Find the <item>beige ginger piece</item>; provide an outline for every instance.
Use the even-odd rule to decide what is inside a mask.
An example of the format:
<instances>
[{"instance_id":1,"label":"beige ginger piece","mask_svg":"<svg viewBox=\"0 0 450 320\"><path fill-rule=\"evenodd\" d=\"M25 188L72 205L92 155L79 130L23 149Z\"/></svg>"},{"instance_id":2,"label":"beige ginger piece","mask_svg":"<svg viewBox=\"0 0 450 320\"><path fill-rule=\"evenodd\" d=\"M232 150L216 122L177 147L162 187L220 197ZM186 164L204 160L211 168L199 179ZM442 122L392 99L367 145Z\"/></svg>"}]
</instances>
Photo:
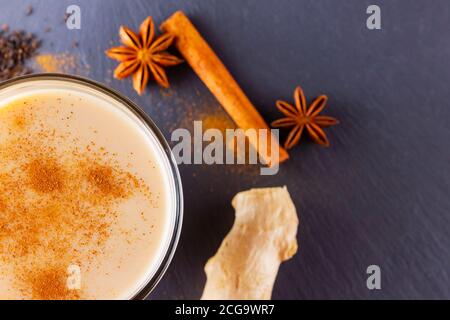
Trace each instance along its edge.
<instances>
[{"instance_id":1,"label":"beige ginger piece","mask_svg":"<svg viewBox=\"0 0 450 320\"><path fill-rule=\"evenodd\" d=\"M233 199L232 204L236 212L236 217L233 227L223 241L216 255L209 259L205 267L207 280L202 297L203 300L214 299L270 299L276 276L281 262L291 258L297 251L296 235L298 226L298 219L295 207L286 187L252 189L238 193Z\"/></svg>"}]
</instances>

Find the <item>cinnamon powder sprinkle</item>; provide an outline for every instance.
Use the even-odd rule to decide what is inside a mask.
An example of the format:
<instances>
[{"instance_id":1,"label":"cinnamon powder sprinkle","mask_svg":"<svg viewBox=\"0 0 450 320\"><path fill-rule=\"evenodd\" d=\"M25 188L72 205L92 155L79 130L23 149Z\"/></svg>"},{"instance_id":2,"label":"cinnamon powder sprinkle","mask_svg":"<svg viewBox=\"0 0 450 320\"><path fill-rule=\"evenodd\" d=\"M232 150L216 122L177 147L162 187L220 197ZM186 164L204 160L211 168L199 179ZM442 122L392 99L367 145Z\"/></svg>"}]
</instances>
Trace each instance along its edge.
<instances>
[{"instance_id":1,"label":"cinnamon powder sprinkle","mask_svg":"<svg viewBox=\"0 0 450 320\"><path fill-rule=\"evenodd\" d=\"M39 69L44 72L68 72L75 69L77 66L76 60L74 56L66 53L56 55L54 54L41 54L35 57L35 61Z\"/></svg>"},{"instance_id":2,"label":"cinnamon powder sprinkle","mask_svg":"<svg viewBox=\"0 0 450 320\"><path fill-rule=\"evenodd\" d=\"M121 185L117 180L116 175L112 167L96 164L91 168L89 169L88 176L89 182L98 188L102 194L106 195L110 195L115 197L119 197L124 196L124 191Z\"/></svg>"},{"instance_id":3,"label":"cinnamon powder sprinkle","mask_svg":"<svg viewBox=\"0 0 450 320\"><path fill-rule=\"evenodd\" d=\"M86 76L90 73L90 66L79 60L77 56L71 53L67 52L61 52L63 53L53 54L47 53L39 54L35 57L33 65L34 69L38 70L45 73L65 73Z\"/></svg>"},{"instance_id":4,"label":"cinnamon powder sprinkle","mask_svg":"<svg viewBox=\"0 0 450 320\"><path fill-rule=\"evenodd\" d=\"M30 277L29 282L31 286L32 298L36 300L75 300L80 298L79 290L69 290L67 286L67 274L66 270L62 267L51 267L46 269L36 271L33 275L33 277Z\"/></svg>"},{"instance_id":5,"label":"cinnamon powder sprinkle","mask_svg":"<svg viewBox=\"0 0 450 320\"><path fill-rule=\"evenodd\" d=\"M44 193L46 192L61 191L63 184L63 179L64 179L62 171L60 167L57 163L55 159L47 159L43 158L34 160L28 164L28 172L30 184L32 188L36 191Z\"/></svg>"},{"instance_id":6,"label":"cinnamon powder sprinkle","mask_svg":"<svg viewBox=\"0 0 450 320\"><path fill-rule=\"evenodd\" d=\"M81 269L89 267L89 262L97 257L107 255L106 244L120 215L117 209L124 201L134 196L150 198L149 187L132 173L125 170L119 165L115 155L101 146L92 145L89 151L76 147L77 138L72 136L70 132L62 133L46 126L49 115L40 113L37 118L32 105L28 106L21 102L4 108L0 112L0 119L3 125L10 118L10 128L0 127L0 267L0 278L11 277L15 288L25 297L36 299L83 299L88 298L82 290L69 290L66 285L67 277L67 266L78 263ZM19 116L23 130L18 130L14 123ZM11 266L11 272L5 271L4 266ZM67 145L67 149L60 149L60 145Z\"/></svg>"}]
</instances>

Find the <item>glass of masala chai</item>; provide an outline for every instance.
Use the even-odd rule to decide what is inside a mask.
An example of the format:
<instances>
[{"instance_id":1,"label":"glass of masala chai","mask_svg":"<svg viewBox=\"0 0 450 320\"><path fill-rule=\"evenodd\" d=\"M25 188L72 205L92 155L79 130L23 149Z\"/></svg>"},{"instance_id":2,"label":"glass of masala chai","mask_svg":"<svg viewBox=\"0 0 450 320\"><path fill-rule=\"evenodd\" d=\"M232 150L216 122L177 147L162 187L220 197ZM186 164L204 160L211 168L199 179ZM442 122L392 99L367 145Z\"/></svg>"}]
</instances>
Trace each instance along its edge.
<instances>
[{"instance_id":1,"label":"glass of masala chai","mask_svg":"<svg viewBox=\"0 0 450 320\"><path fill-rule=\"evenodd\" d=\"M175 251L181 227L183 204L180 177L168 144L152 120L136 105L118 93L90 80L60 74L46 74L20 77L0 84L0 299L143 299L148 295L163 275Z\"/></svg>"}]
</instances>

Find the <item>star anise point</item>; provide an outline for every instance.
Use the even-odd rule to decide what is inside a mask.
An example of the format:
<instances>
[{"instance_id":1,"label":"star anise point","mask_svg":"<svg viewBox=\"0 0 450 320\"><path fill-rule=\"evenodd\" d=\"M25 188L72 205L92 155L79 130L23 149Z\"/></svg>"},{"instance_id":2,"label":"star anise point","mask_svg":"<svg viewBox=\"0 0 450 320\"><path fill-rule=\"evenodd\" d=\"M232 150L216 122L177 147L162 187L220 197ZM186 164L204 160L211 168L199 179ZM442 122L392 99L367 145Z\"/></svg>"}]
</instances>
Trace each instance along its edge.
<instances>
[{"instance_id":1,"label":"star anise point","mask_svg":"<svg viewBox=\"0 0 450 320\"><path fill-rule=\"evenodd\" d=\"M302 133L306 130L313 141L318 144L325 147L331 146L323 128L338 124L338 120L332 117L319 115L325 107L328 99L327 95L321 95L318 97L308 106L303 91L299 85L294 91L294 96L295 106L282 100L276 100L276 107L286 116L271 123L272 126L278 128L292 128L283 146L287 149L290 149L299 143Z\"/></svg>"}]
</instances>

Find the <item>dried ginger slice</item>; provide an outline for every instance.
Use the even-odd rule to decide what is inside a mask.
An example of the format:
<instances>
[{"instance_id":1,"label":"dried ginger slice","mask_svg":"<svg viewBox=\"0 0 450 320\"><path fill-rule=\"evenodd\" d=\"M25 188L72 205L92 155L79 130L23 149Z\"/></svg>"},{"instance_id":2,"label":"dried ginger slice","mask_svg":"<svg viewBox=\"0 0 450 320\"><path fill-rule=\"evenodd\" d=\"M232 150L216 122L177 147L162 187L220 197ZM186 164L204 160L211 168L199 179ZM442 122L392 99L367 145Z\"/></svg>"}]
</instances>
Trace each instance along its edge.
<instances>
[{"instance_id":1,"label":"dried ginger slice","mask_svg":"<svg viewBox=\"0 0 450 320\"><path fill-rule=\"evenodd\" d=\"M290 258L297 252L297 245L296 236L298 224L298 219L295 207L285 186L275 188L267 188L253 189L239 193L234 197L232 204L236 212L236 217L233 227L223 241L216 255L209 259L205 267L207 280L202 297L203 300L216 299L270 299L276 276L281 262Z\"/></svg>"}]
</instances>

